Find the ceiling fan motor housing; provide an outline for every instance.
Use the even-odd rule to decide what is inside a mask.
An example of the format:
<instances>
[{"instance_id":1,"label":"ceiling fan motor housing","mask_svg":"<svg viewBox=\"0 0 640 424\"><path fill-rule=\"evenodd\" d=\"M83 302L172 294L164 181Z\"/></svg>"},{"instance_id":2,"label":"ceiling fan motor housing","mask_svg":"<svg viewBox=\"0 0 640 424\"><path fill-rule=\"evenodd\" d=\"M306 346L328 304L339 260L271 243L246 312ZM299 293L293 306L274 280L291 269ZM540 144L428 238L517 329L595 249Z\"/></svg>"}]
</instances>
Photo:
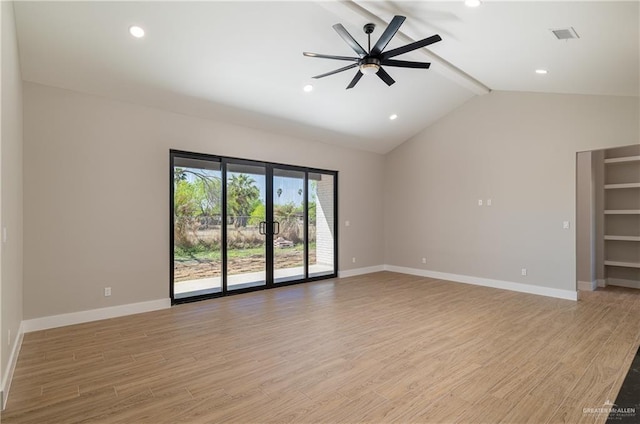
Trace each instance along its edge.
<instances>
[{"instance_id":1,"label":"ceiling fan motor housing","mask_svg":"<svg viewBox=\"0 0 640 424\"><path fill-rule=\"evenodd\" d=\"M380 59L376 57L366 56L365 57L359 60L358 63L359 66L368 65L373 65L380 66L381 64Z\"/></svg>"}]
</instances>

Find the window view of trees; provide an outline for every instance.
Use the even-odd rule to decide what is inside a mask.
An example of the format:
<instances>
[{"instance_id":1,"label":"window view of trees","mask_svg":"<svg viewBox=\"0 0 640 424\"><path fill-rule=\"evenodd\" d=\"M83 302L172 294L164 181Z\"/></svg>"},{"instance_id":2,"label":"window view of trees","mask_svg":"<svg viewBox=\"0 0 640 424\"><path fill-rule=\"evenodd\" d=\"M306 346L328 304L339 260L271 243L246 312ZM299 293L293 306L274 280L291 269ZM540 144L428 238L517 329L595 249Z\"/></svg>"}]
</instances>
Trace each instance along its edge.
<instances>
[{"instance_id":1,"label":"window view of trees","mask_svg":"<svg viewBox=\"0 0 640 424\"><path fill-rule=\"evenodd\" d=\"M199 169L186 167L174 167L174 282L221 276L222 228L222 179L220 170ZM260 177L244 173L229 172L227 182L227 258L229 274L264 270L265 238L259 231L260 222L266 220L264 181L256 181ZM303 266L304 238L304 202L303 179L274 177L274 221L279 222L280 233L274 237L276 268L281 269L293 266ZM309 181L309 245L310 260L314 260L315 253L316 189L315 181Z\"/></svg>"},{"instance_id":2,"label":"window view of trees","mask_svg":"<svg viewBox=\"0 0 640 424\"><path fill-rule=\"evenodd\" d=\"M256 184L256 180L246 174L241 174L237 175L233 174L230 179L227 190L228 203L228 209L233 220L235 227L246 227L249 220L255 210L261 206L264 211L264 204L260 200L260 189Z\"/></svg>"},{"instance_id":3,"label":"window view of trees","mask_svg":"<svg viewBox=\"0 0 640 424\"><path fill-rule=\"evenodd\" d=\"M206 249L219 249L220 238L210 237L204 237L197 232L220 223L221 219L221 180L219 172L182 168L174 168L174 217L175 226L174 231L175 245L181 253L186 253L199 247Z\"/></svg>"}]
</instances>

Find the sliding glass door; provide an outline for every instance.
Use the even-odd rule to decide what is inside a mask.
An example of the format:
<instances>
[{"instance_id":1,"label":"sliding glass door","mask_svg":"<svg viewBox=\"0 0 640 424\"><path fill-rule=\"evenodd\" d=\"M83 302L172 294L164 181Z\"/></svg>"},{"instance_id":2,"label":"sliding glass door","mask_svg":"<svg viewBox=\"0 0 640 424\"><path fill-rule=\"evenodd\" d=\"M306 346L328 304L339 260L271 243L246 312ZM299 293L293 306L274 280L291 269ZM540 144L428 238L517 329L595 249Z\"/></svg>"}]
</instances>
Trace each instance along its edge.
<instances>
[{"instance_id":1,"label":"sliding glass door","mask_svg":"<svg viewBox=\"0 0 640 424\"><path fill-rule=\"evenodd\" d=\"M177 299L193 296L213 294L222 292L222 184L221 161L205 160L187 156L177 156L172 158L172 212L173 216L172 233L173 238L172 265L173 297Z\"/></svg>"},{"instance_id":2,"label":"sliding glass door","mask_svg":"<svg viewBox=\"0 0 640 424\"><path fill-rule=\"evenodd\" d=\"M335 257L336 236L335 231L336 220L335 187L335 179L333 174L323 173L309 173L308 186L308 215L309 219L308 232L309 246L308 257L310 277L320 277L334 274L336 266Z\"/></svg>"},{"instance_id":3,"label":"sliding glass door","mask_svg":"<svg viewBox=\"0 0 640 424\"><path fill-rule=\"evenodd\" d=\"M267 234L265 227L267 219L266 212L266 179L267 171L265 166L244 162L242 163L228 163L226 167L226 208L227 212L226 225L226 281L228 290L237 290L251 287L264 286L267 281Z\"/></svg>"},{"instance_id":4,"label":"sliding glass door","mask_svg":"<svg viewBox=\"0 0 640 424\"><path fill-rule=\"evenodd\" d=\"M171 151L171 296L174 302L184 301L297 283L319 278L328 278L337 276L336 197L336 173L300 167Z\"/></svg>"},{"instance_id":5,"label":"sliding glass door","mask_svg":"<svg viewBox=\"0 0 640 424\"><path fill-rule=\"evenodd\" d=\"M287 169L275 168L273 172L273 209L275 230L274 235L274 283L280 283L298 280L305 278L306 226L306 219L304 211L305 200L305 172Z\"/></svg>"}]
</instances>

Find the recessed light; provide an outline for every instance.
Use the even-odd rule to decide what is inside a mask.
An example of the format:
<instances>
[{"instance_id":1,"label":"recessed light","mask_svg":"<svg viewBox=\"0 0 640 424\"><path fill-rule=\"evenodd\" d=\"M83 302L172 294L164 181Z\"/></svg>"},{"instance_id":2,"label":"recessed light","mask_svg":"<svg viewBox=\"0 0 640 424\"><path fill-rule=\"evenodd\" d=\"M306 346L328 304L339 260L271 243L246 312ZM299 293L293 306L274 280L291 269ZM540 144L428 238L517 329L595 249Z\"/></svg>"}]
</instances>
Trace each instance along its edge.
<instances>
[{"instance_id":1,"label":"recessed light","mask_svg":"<svg viewBox=\"0 0 640 424\"><path fill-rule=\"evenodd\" d=\"M145 30L138 26L133 26L129 27L129 32L133 37L138 38L142 38L145 34Z\"/></svg>"},{"instance_id":2,"label":"recessed light","mask_svg":"<svg viewBox=\"0 0 640 424\"><path fill-rule=\"evenodd\" d=\"M481 5L481 1L479 0L465 0L465 5L468 7L473 8L477 7Z\"/></svg>"},{"instance_id":3,"label":"recessed light","mask_svg":"<svg viewBox=\"0 0 640 424\"><path fill-rule=\"evenodd\" d=\"M535 70L536 74L539 74L544 75L548 73L548 71L544 69L537 69Z\"/></svg>"},{"instance_id":4,"label":"recessed light","mask_svg":"<svg viewBox=\"0 0 640 424\"><path fill-rule=\"evenodd\" d=\"M389 116L390 121L391 120L394 120L398 118L398 115L397 114L393 114Z\"/></svg>"},{"instance_id":5,"label":"recessed light","mask_svg":"<svg viewBox=\"0 0 640 424\"><path fill-rule=\"evenodd\" d=\"M312 91L314 87L312 85L308 84L304 86L303 89L306 92L310 92Z\"/></svg>"}]
</instances>

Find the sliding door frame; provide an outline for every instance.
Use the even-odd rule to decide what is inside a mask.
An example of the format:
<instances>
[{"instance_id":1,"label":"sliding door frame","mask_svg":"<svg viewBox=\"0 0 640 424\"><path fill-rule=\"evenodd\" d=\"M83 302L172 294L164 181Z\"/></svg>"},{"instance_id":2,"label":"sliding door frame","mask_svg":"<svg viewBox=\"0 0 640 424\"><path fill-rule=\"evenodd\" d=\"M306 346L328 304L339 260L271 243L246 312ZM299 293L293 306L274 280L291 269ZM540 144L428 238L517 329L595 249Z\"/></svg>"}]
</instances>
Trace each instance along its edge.
<instances>
[{"instance_id":1,"label":"sliding door frame","mask_svg":"<svg viewBox=\"0 0 640 424\"><path fill-rule=\"evenodd\" d=\"M172 304L178 304L279 287L298 284L325 279L336 278L338 273L338 232L339 228L338 211L338 171L327 170L302 166L223 156L170 149L170 170L169 174L170 188L169 210L170 258L170 272L169 291ZM273 228L265 235L266 275L266 281L264 285L228 291L228 279L227 226L228 213L227 208L227 165L236 163L259 166L265 166L265 195L266 221L272 224L274 220L273 201L273 170L278 169L304 172L303 202L304 218L303 232L304 244L304 274L302 279L275 283L274 269L275 254L273 242ZM221 209L221 247L221 292L205 294L176 299L174 291L175 266L174 247L175 240L174 231L174 166L176 157L193 159L221 163L221 189L222 202ZM309 186L309 177L310 173L330 175L333 177L333 214L334 218L333 233L333 270L331 274L309 277Z\"/></svg>"}]
</instances>

